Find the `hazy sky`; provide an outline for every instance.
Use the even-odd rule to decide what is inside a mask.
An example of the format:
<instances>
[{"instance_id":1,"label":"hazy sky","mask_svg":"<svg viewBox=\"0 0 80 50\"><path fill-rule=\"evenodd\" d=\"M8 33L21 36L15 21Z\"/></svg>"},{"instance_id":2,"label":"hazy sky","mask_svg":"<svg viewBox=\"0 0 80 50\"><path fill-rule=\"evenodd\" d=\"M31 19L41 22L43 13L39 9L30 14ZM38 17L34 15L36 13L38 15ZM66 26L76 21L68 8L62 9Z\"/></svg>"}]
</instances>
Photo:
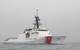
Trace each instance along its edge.
<instances>
[{"instance_id":1,"label":"hazy sky","mask_svg":"<svg viewBox=\"0 0 80 50\"><path fill-rule=\"evenodd\" d=\"M17 35L17 33L23 32L23 31L25 27L29 27L32 26L33 21L34 23L33 19L34 21L35 12L37 11L35 11L38 7L39 11L39 17L41 18L41 22L49 28L51 32L56 32L53 34L57 33L61 34L65 34L67 36L67 40L65 41L70 42L80 42L80 38L79 40L80 36L80 0L0 0L0 40L3 40L7 38L8 37L13 37Z\"/></svg>"}]
</instances>

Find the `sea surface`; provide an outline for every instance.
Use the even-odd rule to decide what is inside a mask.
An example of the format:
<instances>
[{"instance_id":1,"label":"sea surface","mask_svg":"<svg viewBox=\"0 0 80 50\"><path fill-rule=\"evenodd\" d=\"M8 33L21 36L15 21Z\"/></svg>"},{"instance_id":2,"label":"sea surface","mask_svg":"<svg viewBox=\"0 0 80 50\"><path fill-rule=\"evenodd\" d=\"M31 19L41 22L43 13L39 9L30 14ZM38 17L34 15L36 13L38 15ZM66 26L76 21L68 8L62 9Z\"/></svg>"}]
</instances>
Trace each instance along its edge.
<instances>
[{"instance_id":1,"label":"sea surface","mask_svg":"<svg viewBox=\"0 0 80 50\"><path fill-rule=\"evenodd\" d=\"M63 45L61 44L54 44L50 45L44 44L29 44L31 45L27 44L6 44L0 43L0 50L80 50L80 43L67 43Z\"/></svg>"}]
</instances>

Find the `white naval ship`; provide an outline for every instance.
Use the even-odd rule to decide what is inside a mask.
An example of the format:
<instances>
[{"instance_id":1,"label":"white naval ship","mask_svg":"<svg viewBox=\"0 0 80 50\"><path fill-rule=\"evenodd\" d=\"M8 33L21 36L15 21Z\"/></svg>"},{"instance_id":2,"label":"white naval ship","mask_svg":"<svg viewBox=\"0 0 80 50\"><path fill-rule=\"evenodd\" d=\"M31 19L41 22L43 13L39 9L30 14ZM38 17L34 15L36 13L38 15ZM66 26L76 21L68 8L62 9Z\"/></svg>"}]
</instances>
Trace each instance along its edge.
<instances>
[{"instance_id":1,"label":"white naval ship","mask_svg":"<svg viewBox=\"0 0 80 50\"><path fill-rule=\"evenodd\" d=\"M38 14L38 9L36 10L37 12L35 18L35 23L33 25L35 26L32 28L26 28L23 33L19 33L18 36L19 37L12 38L8 38L3 42L6 43L20 43L33 44L63 44L65 39L65 36L61 35L56 36L58 35L55 36L52 32L51 34L50 32L47 28L43 27L40 26L43 24L40 24L40 20Z\"/></svg>"}]
</instances>

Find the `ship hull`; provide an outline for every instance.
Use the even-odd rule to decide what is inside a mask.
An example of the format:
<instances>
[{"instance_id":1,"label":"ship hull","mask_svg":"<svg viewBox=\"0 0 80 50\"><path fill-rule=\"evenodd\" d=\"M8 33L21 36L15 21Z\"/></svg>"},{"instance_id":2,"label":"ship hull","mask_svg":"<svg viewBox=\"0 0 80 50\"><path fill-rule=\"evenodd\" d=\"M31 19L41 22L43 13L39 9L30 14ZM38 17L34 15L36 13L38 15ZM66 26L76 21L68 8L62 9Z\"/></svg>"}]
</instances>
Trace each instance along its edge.
<instances>
[{"instance_id":1,"label":"ship hull","mask_svg":"<svg viewBox=\"0 0 80 50\"><path fill-rule=\"evenodd\" d=\"M37 39L33 40L35 39L8 39L8 40L3 42L3 43L8 44L64 44L65 36L53 36L52 39L51 43L46 43L46 39L45 38Z\"/></svg>"}]
</instances>

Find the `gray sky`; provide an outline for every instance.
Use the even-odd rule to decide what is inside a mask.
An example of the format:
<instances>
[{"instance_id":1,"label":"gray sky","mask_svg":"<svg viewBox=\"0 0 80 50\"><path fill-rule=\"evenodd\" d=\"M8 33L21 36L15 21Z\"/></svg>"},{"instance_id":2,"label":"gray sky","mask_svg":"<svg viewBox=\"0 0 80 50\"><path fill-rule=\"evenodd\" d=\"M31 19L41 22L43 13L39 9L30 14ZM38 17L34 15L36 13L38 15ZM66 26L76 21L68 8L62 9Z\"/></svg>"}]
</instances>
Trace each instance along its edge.
<instances>
[{"instance_id":1,"label":"gray sky","mask_svg":"<svg viewBox=\"0 0 80 50\"><path fill-rule=\"evenodd\" d=\"M41 22L49 28L51 32L53 32L61 34L65 34L67 37L66 42L80 42L80 19L79 20L80 16L80 0L0 0L0 40L6 39L8 37L13 37L17 35L17 33L23 32L24 28L27 27L33 26L32 25L34 19L35 13L35 9L37 9L38 7L39 11L39 17L41 18Z\"/></svg>"}]
</instances>

